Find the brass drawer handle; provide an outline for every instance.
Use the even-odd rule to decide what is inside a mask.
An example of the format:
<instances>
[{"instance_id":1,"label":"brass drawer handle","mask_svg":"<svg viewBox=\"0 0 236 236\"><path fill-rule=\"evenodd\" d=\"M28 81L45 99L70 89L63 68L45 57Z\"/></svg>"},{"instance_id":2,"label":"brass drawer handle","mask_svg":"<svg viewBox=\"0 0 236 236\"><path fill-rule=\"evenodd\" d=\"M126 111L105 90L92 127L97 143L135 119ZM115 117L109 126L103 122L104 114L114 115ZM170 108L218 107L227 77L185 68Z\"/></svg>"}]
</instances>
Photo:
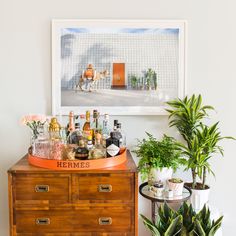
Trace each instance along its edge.
<instances>
[{"instance_id":1,"label":"brass drawer handle","mask_svg":"<svg viewBox=\"0 0 236 236\"><path fill-rule=\"evenodd\" d=\"M38 225L49 225L50 223L50 219L48 218L38 218L35 220L37 226Z\"/></svg>"},{"instance_id":2,"label":"brass drawer handle","mask_svg":"<svg viewBox=\"0 0 236 236\"><path fill-rule=\"evenodd\" d=\"M100 218L99 219L99 225L111 225L112 223L112 218L110 217L102 217Z\"/></svg>"},{"instance_id":3,"label":"brass drawer handle","mask_svg":"<svg viewBox=\"0 0 236 236\"><path fill-rule=\"evenodd\" d=\"M101 192L112 192L112 185L106 184L102 184L98 186L98 191Z\"/></svg>"},{"instance_id":4,"label":"brass drawer handle","mask_svg":"<svg viewBox=\"0 0 236 236\"><path fill-rule=\"evenodd\" d=\"M49 192L49 186L47 185L36 185L35 188L35 192Z\"/></svg>"}]
</instances>

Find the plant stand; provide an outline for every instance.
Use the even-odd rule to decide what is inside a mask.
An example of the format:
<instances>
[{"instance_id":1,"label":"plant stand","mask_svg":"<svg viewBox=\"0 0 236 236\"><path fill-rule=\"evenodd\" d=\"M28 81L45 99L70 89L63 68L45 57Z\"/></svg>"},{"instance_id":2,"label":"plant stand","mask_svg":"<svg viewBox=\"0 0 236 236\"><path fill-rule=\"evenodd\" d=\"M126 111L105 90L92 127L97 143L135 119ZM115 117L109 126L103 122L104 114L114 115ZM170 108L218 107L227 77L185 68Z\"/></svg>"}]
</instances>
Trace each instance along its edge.
<instances>
[{"instance_id":1,"label":"plant stand","mask_svg":"<svg viewBox=\"0 0 236 236\"><path fill-rule=\"evenodd\" d=\"M171 204L175 204L180 206L181 204L189 199L192 193L190 188L184 186L183 190L183 194L180 196L169 197L163 196L155 196L153 192L151 191L150 190L147 181L139 186L139 193L145 198L151 200L151 207L152 219L153 223L155 223L157 218L157 212L160 205L166 202L166 203Z\"/></svg>"}]
</instances>

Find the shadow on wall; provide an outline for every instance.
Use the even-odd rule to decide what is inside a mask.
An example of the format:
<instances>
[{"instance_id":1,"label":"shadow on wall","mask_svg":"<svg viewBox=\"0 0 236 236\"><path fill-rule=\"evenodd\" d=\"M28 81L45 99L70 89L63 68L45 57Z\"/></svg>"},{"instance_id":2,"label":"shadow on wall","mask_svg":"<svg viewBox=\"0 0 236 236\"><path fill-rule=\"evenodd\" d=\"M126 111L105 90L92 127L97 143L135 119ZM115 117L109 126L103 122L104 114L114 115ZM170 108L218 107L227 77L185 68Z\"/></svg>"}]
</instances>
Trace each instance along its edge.
<instances>
[{"instance_id":1,"label":"shadow on wall","mask_svg":"<svg viewBox=\"0 0 236 236\"><path fill-rule=\"evenodd\" d=\"M110 74L110 69L111 65L110 62L114 56L113 50L111 48L107 47L100 43L95 43L88 48L79 59L79 63L77 63L77 68L75 74L68 81L66 78L66 74L62 75L61 82L61 87L65 89L73 89L78 82L83 70L85 70L86 69L88 64L92 64L95 68L97 72L98 72L102 71L106 69ZM72 48L73 44L74 36L70 34L68 34L61 37L61 59L67 59L72 56Z\"/></svg>"}]
</instances>

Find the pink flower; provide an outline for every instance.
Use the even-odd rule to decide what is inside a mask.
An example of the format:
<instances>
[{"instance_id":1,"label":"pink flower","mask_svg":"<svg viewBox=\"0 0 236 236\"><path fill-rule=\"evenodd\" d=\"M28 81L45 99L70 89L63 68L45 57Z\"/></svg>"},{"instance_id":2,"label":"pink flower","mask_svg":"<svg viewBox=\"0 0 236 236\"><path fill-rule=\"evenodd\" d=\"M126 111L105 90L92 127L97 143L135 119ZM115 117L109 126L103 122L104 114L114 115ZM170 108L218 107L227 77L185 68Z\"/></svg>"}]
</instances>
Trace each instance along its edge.
<instances>
[{"instance_id":1,"label":"pink flower","mask_svg":"<svg viewBox=\"0 0 236 236\"><path fill-rule=\"evenodd\" d=\"M26 115L22 117L20 123L23 125L28 125L28 123L30 123L34 121L35 122L39 122L44 123L47 119L48 118L44 115L38 114L36 115Z\"/></svg>"},{"instance_id":2,"label":"pink flower","mask_svg":"<svg viewBox=\"0 0 236 236\"><path fill-rule=\"evenodd\" d=\"M39 128L42 127L43 127L47 120L47 117L44 115L27 115L22 117L20 123L23 125L25 125L29 127L32 131L35 138L37 138L39 134Z\"/></svg>"}]
</instances>

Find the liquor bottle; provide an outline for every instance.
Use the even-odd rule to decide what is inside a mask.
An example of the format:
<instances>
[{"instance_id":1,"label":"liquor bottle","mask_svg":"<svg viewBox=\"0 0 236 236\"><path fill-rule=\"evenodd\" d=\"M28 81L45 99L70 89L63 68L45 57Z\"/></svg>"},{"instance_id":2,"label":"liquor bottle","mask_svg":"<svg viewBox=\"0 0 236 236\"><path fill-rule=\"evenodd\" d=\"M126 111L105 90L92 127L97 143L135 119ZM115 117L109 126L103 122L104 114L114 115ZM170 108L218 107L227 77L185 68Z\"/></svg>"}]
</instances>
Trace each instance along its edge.
<instances>
[{"instance_id":1,"label":"liquor bottle","mask_svg":"<svg viewBox=\"0 0 236 236\"><path fill-rule=\"evenodd\" d=\"M103 122L102 135L102 143L105 148L106 146L106 138L107 140L110 136L111 128L110 130L109 123L109 116L110 115L106 114L105 113Z\"/></svg>"},{"instance_id":2,"label":"liquor bottle","mask_svg":"<svg viewBox=\"0 0 236 236\"><path fill-rule=\"evenodd\" d=\"M95 143L95 135L98 131L98 112L97 110L93 110L93 120L91 125L92 135L93 143Z\"/></svg>"},{"instance_id":3,"label":"liquor bottle","mask_svg":"<svg viewBox=\"0 0 236 236\"><path fill-rule=\"evenodd\" d=\"M117 132L116 130L117 134L118 139L119 137L120 147L120 152L122 152L126 147L126 136L124 132L121 128L121 123L118 123L117 126Z\"/></svg>"},{"instance_id":4,"label":"liquor bottle","mask_svg":"<svg viewBox=\"0 0 236 236\"><path fill-rule=\"evenodd\" d=\"M115 132L111 132L110 135L110 139L109 137L106 141L106 147L107 157L112 157L118 155L120 150L119 143L119 138L118 140L115 136Z\"/></svg>"},{"instance_id":5,"label":"liquor bottle","mask_svg":"<svg viewBox=\"0 0 236 236\"><path fill-rule=\"evenodd\" d=\"M75 123L75 129L72 133L71 131L68 137L68 141L66 141L70 144L77 144L78 146L79 140L83 139L83 134L80 128L80 124L79 123Z\"/></svg>"},{"instance_id":6,"label":"liquor bottle","mask_svg":"<svg viewBox=\"0 0 236 236\"><path fill-rule=\"evenodd\" d=\"M83 134L85 139L87 140L88 136L93 134L91 133L90 118L90 112L88 111L86 111L86 122L84 123L83 130Z\"/></svg>"},{"instance_id":7,"label":"liquor bottle","mask_svg":"<svg viewBox=\"0 0 236 236\"><path fill-rule=\"evenodd\" d=\"M89 153L89 152L85 146L85 144L84 140L80 140L79 143L79 145L77 149L76 147L75 154L75 158L80 160L84 160L88 159Z\"/></svg>"},{"instance_id":8,"label":"liquor bottle","mask_svg":"<svg viewBox=\"0 0 236 236\"><path fill-rule=\"evenodd\" d=\"M89 152L93 147L92 135L89 135L88 137L87 144L87 148Z\"/></svg>"},{"instance_id":9,"label":"liquor bottle","mask_svg":"<svg viewBox=\"0 0 236 236\"><path fill-rule=\"evenodd\" d=\"M67 136L72 132L75 130L74 114L74 112L72 111L70 111L69 116L69 122L67 126Z\"/></svg>"},{"instance_id":10,"label":"liquor bottle","mask_svg":"<svg viewBox=\"0 0 236 236\"><path fill-rule=\"evenodd\" d=\"M105 158L106 156L106 150L102 144L101 143L101 139L102 137L100 133L97 133L95 136L95 144L91 150L90 152L89 159L98 159Z\"/></svg>"}]
</instances>

